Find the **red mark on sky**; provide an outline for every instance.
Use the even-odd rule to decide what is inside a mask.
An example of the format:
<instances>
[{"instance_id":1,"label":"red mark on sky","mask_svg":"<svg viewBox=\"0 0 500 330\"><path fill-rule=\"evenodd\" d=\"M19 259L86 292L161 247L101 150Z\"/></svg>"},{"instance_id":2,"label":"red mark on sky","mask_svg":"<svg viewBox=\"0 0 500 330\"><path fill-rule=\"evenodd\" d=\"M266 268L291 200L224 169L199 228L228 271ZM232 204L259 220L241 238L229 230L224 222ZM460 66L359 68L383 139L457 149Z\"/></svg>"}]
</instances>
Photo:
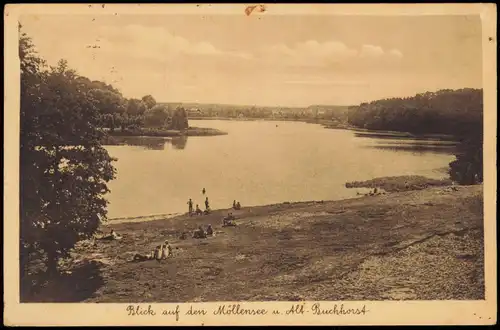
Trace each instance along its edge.
<instances>
[{"instance_id":1,"label":"red mark on sky","mask_svg":"<svg viewBox=\"0 0 500 330\"><path fill-rule=\"evenodd\" d=\"M266 9L265 5L254 5L252 6L248 6L245 10L245 14L248 16L254 12L254 11L259 12L265 12L266 10Z\"/></svg>"}]
</instances>

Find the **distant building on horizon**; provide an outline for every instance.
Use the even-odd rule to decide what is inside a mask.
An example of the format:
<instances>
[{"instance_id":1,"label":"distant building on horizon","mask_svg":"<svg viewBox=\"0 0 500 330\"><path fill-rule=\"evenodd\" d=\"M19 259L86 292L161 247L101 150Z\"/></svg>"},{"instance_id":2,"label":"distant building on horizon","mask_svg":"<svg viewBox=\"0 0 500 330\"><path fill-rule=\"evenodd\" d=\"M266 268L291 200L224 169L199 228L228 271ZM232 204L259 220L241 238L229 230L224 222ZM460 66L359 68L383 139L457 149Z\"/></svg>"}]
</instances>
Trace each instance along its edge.
<instances>
[{"instance_id":1,"label":"distant building on horizon","mask_svg":"<svg viewBox=\"0 0 500 330\"><path fill-rule=\"evenodd\" d=\"M188 117L189 116L198 116L203 115L203 111L201 109L197 108L191 108L187 110Z\"/></svg>"}]
</instances>

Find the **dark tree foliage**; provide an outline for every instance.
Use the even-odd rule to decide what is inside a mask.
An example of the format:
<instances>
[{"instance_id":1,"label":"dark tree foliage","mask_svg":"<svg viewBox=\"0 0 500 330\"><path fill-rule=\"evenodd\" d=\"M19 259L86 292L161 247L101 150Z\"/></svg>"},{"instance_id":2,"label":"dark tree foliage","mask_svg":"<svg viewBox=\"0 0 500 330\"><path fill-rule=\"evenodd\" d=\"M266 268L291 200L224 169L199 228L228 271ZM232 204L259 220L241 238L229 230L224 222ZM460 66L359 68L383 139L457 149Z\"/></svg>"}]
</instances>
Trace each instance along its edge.
<instances>
[{"instance_id":1,"label":"dark tree foliage","mask_svg":"<svg viewBox=\"0 0 500 330\"><path fill-rule=\"evenodd\" d=\"M181 107L178 107L174 112L171 120L171 124L170 124L172 129L183 130L188 128L189 127L187 113L185 109Z\"/></svg>"},{"instance_id":2,"label":"dark tree foliage","mask_svg":"<svg viewBox=\"0 0 500 330\"><path fill-rule=\"evenodd\" d=\"M101 113L99 108L103 103L96 98L95 88L90 84L88 79L80 77L73 71L68 68L66 61L60 61L57 67L46 68L42 59L39 58L29 37L22 32L20 36L19 53L21 64L20 158L20 257L21 271L25 270L31 254L43 252L48 271L53 272L57 271L57 262L60 257L65 257L76 242L91 237L102 220L106 219L106 200L103 196L108 192L107 183L114 178L115 172L111 158L101 144L104 133L99 129Z\"/></svg>"},{"instance_id":3,"label":"dark tree foliage","mask_svg":"<svg viewBox=\"0 0 500 330\"><path fill-rule=\"evenodd\" d=\"M129 116L140 116L144 114L148 108L148 107L144 101L137 99L129 99L127 105L127 111L126 111Z\"/></svg>"},{"instance_id":4,"label":"dark tree foliage","mask_svg":"<svg viewBox=\"0 0 500 330\"><path fill-rule=\"evenodd\" d=\"M150 109L156 105L156 100L151 95L147 95L143 97L142 100L148 109Z\"/></svg>"},{"instance_id":5,"label":"dark tree foliage","mask_svg":"<svg viewBox=\"0 0 500 330\"><path fill-rule=\"evenodd\" d=\"M422 134L428 133L462 135L470 133L470 126L482 126L483 93L481 89L462 89L460 90L441 90L435 93L428 92L423 94L419 94L414 97L385 99L362 104L358 106L350 108L348 112L348 121L351 125L367 129L401 131Z\"/></svg>"},{"instance_id":6,"label":"dark tree foliage","mask_svg":"<svg viewBox=\"0 0 500 330\"><path fill-rule=\"evenodd\" d=\"M167 123L168 123L169 115L168 109L163 105L156 105L149 109L147 110L144 115L144 125L147 127L166 127Z\"/></svg>"},{"instance_id":7,"label":"dark tree foliage","mask_svg":"<svg viewBox=\"0 0 500 330\"><path fill-rule=\"evenodd\" d=\"M482 132L471 132L471 133L463 137L458 146L455 160L450 163L449 173L452 180L460 184L465 185L477 184L478 183L483 182L483 137Z\"/></svg>"},{"instance_id":8,"label":"dark tree foliage","mask_svg":"<svg viewBox=\"0 0 500 330\"><path fill-rule=\"evenodd\" d=\"M461 89L459 90L441 90L435 93L428 92L423 94L419 94L414 97L385 99L362 104L356 107L351 107L348 112L348 120L351 125L372 130L383 130L402 131L420 134L445 134L454 135L459 142L455 161L451 162L449 171L451 179L461 184L475 184L483 181L483 159L482 155L483 137L483 89Z\"/></svg>"}]
</instances>

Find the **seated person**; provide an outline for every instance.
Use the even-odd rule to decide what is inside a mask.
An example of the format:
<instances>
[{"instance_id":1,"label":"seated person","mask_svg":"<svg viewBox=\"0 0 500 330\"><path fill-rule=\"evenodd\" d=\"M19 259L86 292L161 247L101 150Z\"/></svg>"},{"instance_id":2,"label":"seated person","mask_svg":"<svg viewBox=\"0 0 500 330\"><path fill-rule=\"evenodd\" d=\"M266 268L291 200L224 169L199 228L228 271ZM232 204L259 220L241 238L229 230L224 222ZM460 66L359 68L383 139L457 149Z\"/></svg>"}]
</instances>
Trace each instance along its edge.
<instances>
[{"instance_id":1,"label":"seated person","mask_svg":"<svg viewBox=\"0 0 500 330\"><path fill-rule=\"evenodd\" d=\"M154 250L148 254L146 255L138 253L135 254L132 261L136 262L150 260L154 259Z\"/></svg>"},{"instance_id":2,"label":"seated person","mask_svg":"<svg viewBox=\"0 0 500 330\"><path fill-rule=\"evenodd\" d=\"M206 234L201 226L198 229L193 232L193 236L191 237L199 239L208 237L206 235Z\"/></svg>"},{"instance_id":3,"label":"seated person","mask_svg":"<svg viewBox=\"0 0 500 330\"><path fill-rule=\"evenodd\" d=\"M198 204L197 203L195 213L196 215L200 215L203 214L203 211L200 209Z\"/></svg>"},{"instance_id":4,"label":"seated person","mask_svg":"<svg viewBox=\"0 0 500 330\"><path fill-rule=\"evenodd\" d=\"M173 254L172 250L173 252L173 250L170 244L167 243L169 242L166 242L166 246L168 255L170 258Z\"/></svg>"},{"instance_id":5,"label":"seated person","mask_svg":"<svg viewBox=\"0 0 500 330\"><path fill-rule=\"evenodd\" d=\"M154 250L153 254L153 258L157 260L161 259L162 250L162 246L160 245L158 245Z\"/></svg>"},{"instance_id":6,"label":"seated person","mask_svg":"<svg viewBox=\"0 0 500 330\"><path fill-rule=\"evenodd\" d=\"M99 239L108 240L118 240L122 238L120 235L116 234L116 232L112 229L109 235L104 236Z\"/></svg>"},{"instance_id":7,"label":"seated person","mask_svg":"<svg viewBox=\"0 0 500 330\"><path fill-rule=\"evenodd\" d=\"M122 239L122 236L118 234L113 230L111 230L111 235L113 238L114 239L118 240Z\"/></svg>"},{"instance_id":8,"label":"seated person","mask_svg":"<svg viewBox=\"0 0 500 330\"><path fill-rule=\"evenodd\" d=\"M170 256L170 252L168 242L164 242L166 243L162 245L161 254L161 258L159 259L166 259Z\"/></svg>"},{"instance_id":9,"label":"seated person","mask_svg":"<svg viewBox=\"0 0 500 330\"><path fill-rule=\"evenodd\" d=\"M203 213L206 215L210 214L211 211L209 207L208 209L206 209Z\"/></svg>"},{"instance_id":10,"label":"seated person","mask_svg":"<svg viewBox=\"0 0 500 330\"><path fill-rule=\"evenodd\" d=\"M150 255L145 255L137 253L136 253L133 258L133 261L143 261L150 260Z\"/></svg>"},{"instance_id":11,"label":"seated person","mask_svg":"<svg viewBox=\"0 0 500 330\"><path fill-rule=\"evenodd\" d=\"M223 227L228 226L236 226L236 225L233 220L235 220L235 217L231 214L233 213L229 213L228 216L224 217L223 220Z\"/></svg>"},{"instance_id":12,"label":"seated person","mask_svg":"<svg viewBox=\"0 0 500 330\"><path fill-rule=\"evenodd\" d=\"M239 210L241 209L241 205L240 202L237 202L236 204L236 208L234 209Z\"/></svg>"},{"instance_id":13,"label":"seated person","mask_svg":"<svg viewBox=\"0 0 500 330\"><path fill-rule=\"evenodd\" d=\"M213 236L214 232L213 233L213 229L210 223L207 228L206 234L208 235L206 236Z\"/></svg>"}]
</instances>

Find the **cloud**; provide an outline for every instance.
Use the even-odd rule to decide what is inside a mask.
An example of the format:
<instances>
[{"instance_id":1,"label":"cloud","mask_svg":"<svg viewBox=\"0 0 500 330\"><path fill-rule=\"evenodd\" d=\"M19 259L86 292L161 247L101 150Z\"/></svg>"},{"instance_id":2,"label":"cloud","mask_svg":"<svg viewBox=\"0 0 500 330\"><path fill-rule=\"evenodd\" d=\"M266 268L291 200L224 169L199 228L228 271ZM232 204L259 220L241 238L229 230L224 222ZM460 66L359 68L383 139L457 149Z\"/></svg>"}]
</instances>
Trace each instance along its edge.
<instances>
[{"instance_id":1,"label":"cloud","mask_svg":"<svg viewBox=\"0 0 500 330\"><path fill-rule=\"evenodd\" d=\"M363 45L361 49L360 56L363 57L378 57L384 55L384 51L381 46L367 45Z\"/></svg>"},{"instance_id":2,"label":"cloud","mask_svg":"<svg viewBox=\"0 0 500 330\"><path fill-rule=\"evenodd\" d=\"M320 42L316 40L310 40L298 43L292 46L284 44L277 44L270 47L265 51L263 56L270 60L274 60L286 65L311 66L326 66L330 64L346 62L359 61L370 59L379 59L402 58L403 54L398 49L393 49L388 52L384 51L383 47L368 44L362 45L360 49L352 48L342 42L333 40L332 41Z\"/></svg>"},{"instance_id":3,"label":"cloud","mask_svg":"<svg viewBox=\"0 0 500 330\"><path fill-rule=\"evenodd\" d=\"M307 41L298 43L291 47L284 44L279 44L272 46L264 52L263 56L271 60L277 60L285 64L294 65L319 66L332 62L341 61L357 55L357 51L346 46L344 43L336 41L330 41L322 43L315 40L309 40Z\"/></svg>"},{"instance_id":4,"label":"cloud","mask_svg":"<svg viewBox=\"0 0 500 330\"><path fill-rule=\"evenodd\" d=\"M389 55L390 55L397 58L402 58L403 56L402 52L397 49L392 49L389 51Z\"/></svg>"},{"instance_id":5,"label":"cloud","mask_svg":"<svg viewBox=\"0 0 500 330\"><path fill-rule=\"evenodd\" d=\"M251 58L251 54L240 52L225 51L217 48L212 44L206 41L194 42L180 36L172 34L164 28L160 27L147 27L140 25L131 24L123 28L119 28L114 26L107 26L101 27L99 32L101 48L105 52L120 52L122 56L129 56L138 58L153 59L166 59L181 55L208 56L229 56L243 59L247 59Z\"/></svg>"}]
</instances>

